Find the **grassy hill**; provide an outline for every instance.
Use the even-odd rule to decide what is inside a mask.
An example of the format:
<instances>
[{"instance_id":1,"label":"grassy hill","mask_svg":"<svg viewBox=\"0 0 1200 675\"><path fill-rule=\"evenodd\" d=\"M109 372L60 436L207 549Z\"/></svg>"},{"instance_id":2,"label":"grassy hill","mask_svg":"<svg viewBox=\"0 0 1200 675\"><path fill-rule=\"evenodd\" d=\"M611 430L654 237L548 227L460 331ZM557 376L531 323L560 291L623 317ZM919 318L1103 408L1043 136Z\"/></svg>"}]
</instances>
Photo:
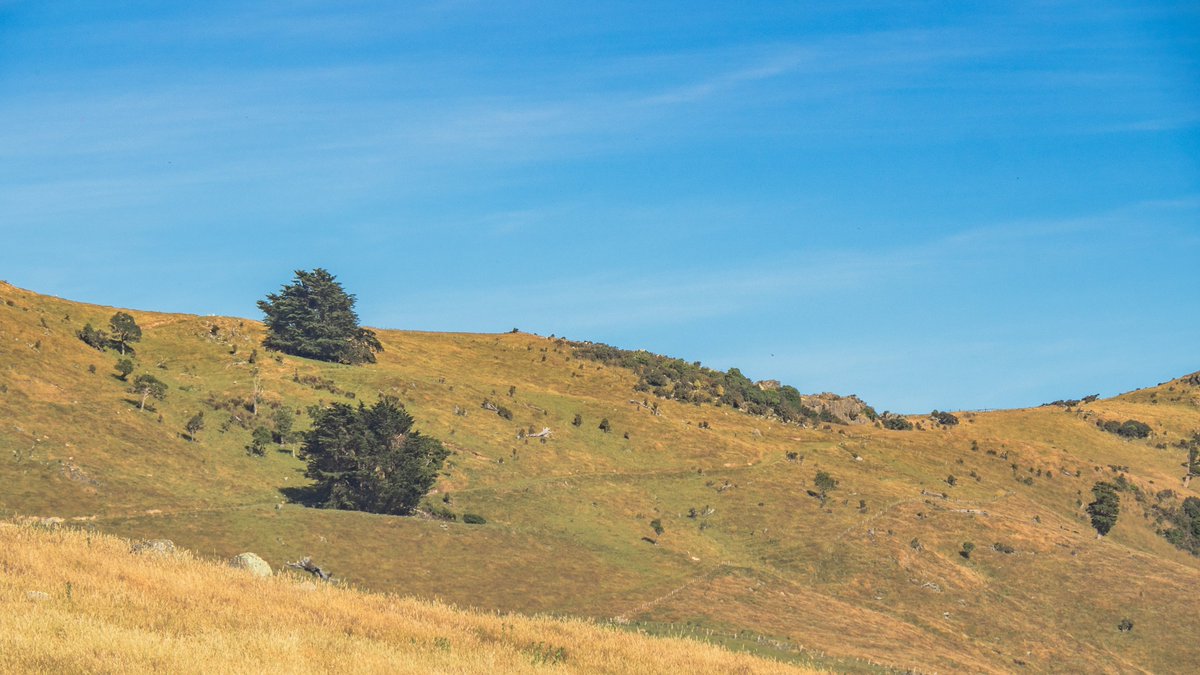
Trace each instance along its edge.
<instances>
[{"instance_id":1,"label":"grassy hill","mask_svg":"<svg viewBox=\"0 0 1200 675\"><path fill-rule=\"evenodd\" d=\"M1035 670L1180 672L1200 660L1200 616L1190 610L1190 591L1200 583L1200 561L1158 535L1160 510L1198 492L1183 482L1184 443L1200 428L1200 379L1186 378L1107 400L1012 411L959 414L956 426L914 416L912 431L893 431L874 424L802 426L778 423L723 407L655 398L659 415L646 408L633 371L579 357L565 341L522 334L482 335L378 331L385 350L373 366L345 367L264 352L258 322L130 311L144 330L134 375L149 371L170 386L166 399L142 413L113 369L117 354L93 350L74 336L85 323L104 326L114 309L67 302L0 284L0 483L0 515L65 518L69 524L130 537L168 538L205 556L227 557L250 549L276 565L308 555L354 586L483 609L578 616L658 633L691 636L837 670L1008 671L1024 666ZM323 401L373 400L381 393L400 397L423 432L442 439L453 451L432 503L487 518L486 525L308 509L286 501L287 490L304 484L303 465L285 446L260 458L246 454L252 430L282 405L296 412ZM1120 519L1108 537L1097 538L1084 510L1096 482L1124 476ZM1149 438L1129 439L1098 429L1097 421L1129 419L1150 424ZM818 470L839 481L824 501L811 495ZM184 423L199 410L208 422L194 443L183 437ZM480 407L486 397L512 410L512 421ZM547 441L519 439L520 431L552 429ZM977 546L968 559L960 554L964 541ZM248 407L259 389L257 417ZM1127 617L1134 630L1117 631Z\"/></svg>"}]
</instances>

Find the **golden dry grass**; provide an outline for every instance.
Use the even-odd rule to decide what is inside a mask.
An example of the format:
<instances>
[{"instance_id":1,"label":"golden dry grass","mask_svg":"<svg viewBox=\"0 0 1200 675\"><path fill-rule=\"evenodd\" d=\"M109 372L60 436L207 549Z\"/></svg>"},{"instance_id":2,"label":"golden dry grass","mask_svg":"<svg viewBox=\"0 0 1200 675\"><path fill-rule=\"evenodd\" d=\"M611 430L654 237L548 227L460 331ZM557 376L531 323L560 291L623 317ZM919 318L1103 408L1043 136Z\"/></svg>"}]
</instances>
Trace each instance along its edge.
<instances>
[{"instance_id":1,"label":"golden dry grass","mask_svg":"<svg viewBox=\"0 0 1200 675\"><path fill-rule=\"evenodd\" d=\"M187 552L131 554L128 540L64 529L53 531L0 522L0 672L343 673L523 673L527 672L624 673L776 673L812 671L686 640L649 637L581 621L470 612L431 602L339 588L289 575L258 579L243 571L198 559Z\"/></svg>"}]
</instances>

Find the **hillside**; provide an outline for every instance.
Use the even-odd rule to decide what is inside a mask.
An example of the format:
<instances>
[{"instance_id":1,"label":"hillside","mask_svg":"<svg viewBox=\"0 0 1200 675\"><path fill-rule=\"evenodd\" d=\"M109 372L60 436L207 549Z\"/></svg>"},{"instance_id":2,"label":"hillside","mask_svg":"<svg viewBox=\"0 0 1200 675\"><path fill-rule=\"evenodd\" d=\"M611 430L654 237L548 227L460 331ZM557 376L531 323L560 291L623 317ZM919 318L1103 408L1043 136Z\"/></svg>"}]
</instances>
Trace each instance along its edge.
<instances>
[{"instance_id":1,"label":"hillside","mask_svg":"<svg viewBox=\"0 0 1200 675\"><path fill-rule=\"evenodd\" d=\"M911 416L912 431L894 431L876 424L786 424L707 403L694 404L635 391L640 377L626 368L579 357L567 342L523 334L481 335L377 331L385 349L374 366L348 367L273 355L259 348L263 330L256 321L130 311L144 330L134 375L150 371L170 386L166 398L143 413L113 369L118 355L90 348L74 335L84 324L105 325L114 309L68 302L0 285L0 515L58 517L76 526L129 537L164 538L214 559L254 550L275 566L308 554L348 584L488 610L573 615L664 634L686 635L838 670L1007 671L1022 666L1037 670L1183 672L1200 660L1200 620L1187 599L1200 581L1200 560L1157 535L1156 512L1198 492L1184 483L1185 444L1200 427L1200 380L1185 378L1111 399L1020 410L959 414L955 426ZM281 405L297 412L325 400L375 400L380 393L398 396L415 416L421 431L442 439L453 452L432 501L455 512L485 515L486 525L308 509L288 501L290 490L304 484L303 464L284 446L259 459L246 453L252 429ZM1122 477L1121 516L1109 535L1098 539L1084 510L1095 482ZM1149 424L1149 438L1128 438L1099 429L1096 422L1131 419ZM839 481L824 501L811 495L818 470ZM207 426L192 443L183 435L184 423L204 410ZM509 421L481 407L484 398L501 403L514 413ZM518 437L546 427L553 431L545 442ZM965 541L977 545L968 558L960 554ZM1117 631L1122 619L1133 621L1133 631ZM257 377L259 415L251 413Z\"/></svg>"},{"instance_id":2,"label":"hillside","mask_svg":"<svg viewBox=\"0 0 1200 675\"><path fill-rule=\"evenodd\" d=\"M243 571L196 559L187 552L133 554L127 540L81 532L51 531L0 522L0 562L7 572L0 580L0 672L82 672L265 673L330 672L376 673L541 672L550 669L578 672L642 673L655 668L701 673L769 673L810 671L677 639L652 638L579 621L472 612L423 601L337 588L288 575L262 579Z\"/></svg>"}]
</instances>

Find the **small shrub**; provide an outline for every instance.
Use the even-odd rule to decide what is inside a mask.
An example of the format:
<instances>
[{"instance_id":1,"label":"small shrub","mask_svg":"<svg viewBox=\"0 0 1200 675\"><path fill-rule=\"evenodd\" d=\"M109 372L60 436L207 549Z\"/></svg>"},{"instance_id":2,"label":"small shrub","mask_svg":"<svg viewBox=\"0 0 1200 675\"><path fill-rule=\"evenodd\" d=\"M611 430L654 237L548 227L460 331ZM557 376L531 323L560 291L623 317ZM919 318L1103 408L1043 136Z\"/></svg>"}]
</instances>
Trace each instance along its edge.
<instances>
[{"instance_id":1,"label":"small shrub","mask_svg":"<svg viewBox=\"0 0 1200 675\"><path fill-rule=\"evenodd\" d=\"M581 414L577 413L574 417L572 421L572 425L576 427L580 427L583 423L583 419Z\"/></svg>"},{"instance_id":2,"label":"small shrub","mask_svg":"<svg viewBox=\"0 0 1200 675\"><path fill-rule=\"evenodd\" d=\"M662 535L665 531L663 527L660 519L655 519L650 522L650 525L654 531L656 535Z\"/></svg>"},{"instance_id":3,"label":"small shrub","mask_svg":"<svg viewBox=\"0 0 1200 675\"><path fill-rule=\"evenodd\" d=\"M449 521L457 521L457 516L449 508L436 506L429 506L429 512L431 517L438 520Z\"/></svg>"},{"instance_id":4,"label":"small shrub","mask_svg":"<svg viewBox=\"0 0 1200 675\"><path fill-rule=\"evenodd\" d=\"M86 323L84 328L76 333L77 337L86 344L98 350L103 351L109 346L110 342L108 335L104 331L95 329L90 323Z\"/></svg>"},{"instance_id":5,"label":"small shrub","mask_svg":"<svg viewBox=\"0 0 1200 675\"><path fill-rule=\"evenodd\" d=\"M272 421L274 426L273 439L276 443L282 445L289 442L292 436L292 431L295 415L291 408L285 406L281 406L272 413Z\"/></svg>"},{"instance_id":6,"label":"small shrub","mask_svg":"<svg viewBox=\"0 0 1200 675\"><path fill-rule=\"evenodd\" d=\"M1136 439L1143 439L1148 437L1151 433L1152 429L1148 424L1137 420L1129 419L1122 423L1111 420L1098 422L1098 426L1103 430L1120 436L1125 438Z\"/></svg>"},{"instance_id":7,"label":"small shrub","mask_svg":"<svg viewBox=\"0 0 1200 675\"><path fill-rule=\"evenodd\" d=\"M1132 621L1128 618L1124 618L1118 625L1118 630L1121 632L1128 632L1132 631L1134 625Z\"/></svg>"},{"instance_id":8,"label":"small shrub","mask_svg":"<svg viewBox=\"0 0 1200 675\"><path fill-rule=\"evenodd\" d=\"M602 432L607 433L611 430L611 426L608 419L604 417L599 424L598 427Z\"/></svg>"},{"instance_id":9,"label":"small shrub","mask_svg":"<svg viewBox=\"0 0 1200 675\"><path fill-rule=\"evenodd\" d=\"M971 554L975 548L974 544L970 542L965 542L962 544L962 548L959 554L965 559L970 559Z\"/></svg>"},{"instance_id":10,"label":"small shrub","mask_svg":"<svg viewBox=\"0 0 1200 675\"><path fill-rule=\"evenodd\" d=\"M185 431L189 441L195 441L199 431L203 430L205 425L204 418L204 412L198 412L187 421L185 425Z\"/></svg>"},{"instance_id":11,"label":"small shrub","mask_svg":"<svg viewBox=\"0 0 1200 675\"><path fill-rule=\"evenodd\" d=\"M251 437L251 443L245 447L249 454L260 457L265 455L265 447L273 442L273 434L270 429L264 426L258 426L254 428Z\"/></svg>"},{"instance_id":12,"label":"small shrub","mask_svg":"<svg viewBox=\"0 0 1200 675\"><path fill-rule=\"evenodd\" d=\"M933 410L930 416L938 423L942 425L949 426L957 425L959 421L957 417L951 413L948 412Z\"/></svg>"},{"instance_id":13,"label":"small shrub","mask_svg":"<svg viewBox=\"0 0 1200 675\"><path fill-rule=\"evenodd\" d=\"M828 493L836 489L838 481L825 471L818 471L814 478L814 484L817 488L822 499L826 497Z\"/></svg>"},{"instance_id":14,"label":"small shrub","mask_svg":"<svg viewBox=\"0 0 1200 675\"><path fill-rule=\"evenodd\" d=\"M1015 549L1011 546L1007 544L999 542L993 543L993 550L1007 555L1014 553Z\"/></svg>"},{"instance_id":15,"label":"small shrub","mask_svg":"<svg viewBox=\"0 0 1200 675\"><path fill-rule=\"evenodd\" d=\"M118 374L119 379L126 382L128 375L132 373L134 369L134 365L132 361L128 359L119 359L114 367Z\"/></svg>"},{"instance_id":16,"label":"small shrub","mask_svg":"<svg viewBox=\"0 0 1200 675\"><path fill-rule=\"evenodd\" d=\"M957 478L952 474L947 476L946 481L947 484L952 487L956 486L957 482Z\"/></svg>"},{"instance_id":17,"label":"small shrub","mask_svg":"<svg viewBox=\"0 0 1200 675\"><path fill-rule=\"evenodd\" d=\"M891 430L905 431L913 429L913 425L910 421L903 417L893 415L889 415L882 418L882 423L885 428Z\"/></svg>"},{"instance_id":18,"label":"small shrub","mask_svg":"<svg viewBox=\"0 0 1200 675\"><path fill-rule=\"evenodd\" d=\"M483 516L472 513L465 513L462 517L462 522L466 524L470 524L474 525L479 524L486 524L487 522Z\"/></svg>"}]
</instances>

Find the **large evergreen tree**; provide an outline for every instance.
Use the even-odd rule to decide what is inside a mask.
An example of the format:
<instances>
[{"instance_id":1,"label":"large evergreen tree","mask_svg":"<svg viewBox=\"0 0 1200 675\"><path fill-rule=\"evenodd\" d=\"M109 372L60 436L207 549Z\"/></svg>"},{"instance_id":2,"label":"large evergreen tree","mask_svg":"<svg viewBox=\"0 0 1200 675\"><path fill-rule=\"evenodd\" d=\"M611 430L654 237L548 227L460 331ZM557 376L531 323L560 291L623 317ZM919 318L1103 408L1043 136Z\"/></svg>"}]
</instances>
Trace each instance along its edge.
<instances>
[{"instance_id":1,"label":"large evergreen tree","mask_svg":"<svg viewBox=\"0 0 1200 675\"><path fill-rule=\"evenodd\" d=\"M1106 482L1098 482L1092 487L1092 492L1096 499L1087 506L1087 511L1091 518L1091 523L1100 536L1106 535L1115 525L1119 517L1120 503L1116 485Z\"/></svg>"},{"instance_id":2,"label":"large evergreen tree","mask_svg":"<svg viewBox=\"0 0 1200 675\"><path fill-rule=\"evenodd\" d=\"M359 510L377 513L409 514L432 486L448 452L439 441L413 430L413 419L395 398L383 397L370 408L360 403L357 409L342 403L335 403L315 413L311 430L305 433L303 452L308 462L307 475L316 481L313 491L317 505L326 508Z\"/></svg>"},{"instance_id":3,"label":"large evergreen tree","mask_svg":"<svg viewBox=\"0 0 1200 675\"><path fill-rule=\"evenodd\" d=\"M271 294L257 304L263 312L268 333L264 343L264 347L293 355L325 361L350 364L371 363L375 361L374 353L382 351L382 346L372 331L360 327L354 309L355 297L345 291L334 275L318 267L311 272L298 270L292 283L284 286L278 294Z\"/></svg>"}]
</instances>

